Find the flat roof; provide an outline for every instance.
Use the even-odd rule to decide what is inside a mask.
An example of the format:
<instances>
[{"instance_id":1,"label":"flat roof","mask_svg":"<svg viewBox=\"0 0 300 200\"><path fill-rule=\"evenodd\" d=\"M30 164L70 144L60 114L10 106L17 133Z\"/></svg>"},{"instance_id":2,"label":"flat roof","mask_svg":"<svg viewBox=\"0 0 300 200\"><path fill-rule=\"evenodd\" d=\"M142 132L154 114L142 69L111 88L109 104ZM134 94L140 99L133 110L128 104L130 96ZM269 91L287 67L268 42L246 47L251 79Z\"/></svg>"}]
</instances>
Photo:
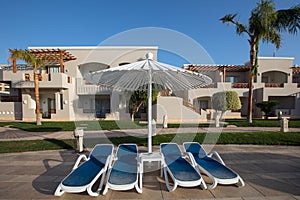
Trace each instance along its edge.
<instances>
[{"instance_id":1,"label":"flat roof","mask_svg":"<svg viewBox=\"0 0 300 200\"><path fill-rule=\"evenodd\" d=\"M258 57L258 59L267 59L274 60L278 59L283 60L293 60L296 58L292 57Z\"/></svg>"},{"instance_id":2,"label":"flat roof","mask_svg":"<svg viewBox=\"0 0 300 200\"><path fill-rule=\"evenodd\" d=\"M157 50L158 48L158 46L29 46L28 49L74 49L72 50L76 49L80 50L81 48L82 50L89 49L152 49Z\"/></svg>"}]
</instances>

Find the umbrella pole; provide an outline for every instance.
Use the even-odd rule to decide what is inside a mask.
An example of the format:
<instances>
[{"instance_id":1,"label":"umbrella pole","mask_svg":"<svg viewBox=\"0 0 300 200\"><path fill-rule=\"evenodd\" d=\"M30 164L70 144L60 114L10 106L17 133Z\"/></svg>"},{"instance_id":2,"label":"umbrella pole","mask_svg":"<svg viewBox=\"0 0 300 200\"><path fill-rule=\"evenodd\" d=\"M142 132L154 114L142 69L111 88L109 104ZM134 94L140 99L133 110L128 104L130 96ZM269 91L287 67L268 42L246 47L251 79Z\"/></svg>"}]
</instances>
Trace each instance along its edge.
<instances>
[{"instance_id":1,"label":"umbrella pole","mask_svg":"<svg viewBox=\"0 0 300 200\"><path fill-rule=\"evenodd\" d=\"M152 153L152 79L151 68L149 71L149 75L148 92L148 153Z\"/></svg>"}]
</instances>

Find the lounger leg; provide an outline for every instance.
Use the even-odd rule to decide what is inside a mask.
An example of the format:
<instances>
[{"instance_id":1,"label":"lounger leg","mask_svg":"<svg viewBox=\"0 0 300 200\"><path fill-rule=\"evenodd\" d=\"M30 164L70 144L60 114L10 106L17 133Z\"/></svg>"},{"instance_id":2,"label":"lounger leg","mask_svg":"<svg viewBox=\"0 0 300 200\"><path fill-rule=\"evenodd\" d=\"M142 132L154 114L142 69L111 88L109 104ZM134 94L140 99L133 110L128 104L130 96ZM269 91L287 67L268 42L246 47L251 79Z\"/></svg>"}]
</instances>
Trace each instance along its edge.
<instances>
[{"instance_id":1,"label":"lounger leg","mask_svg":"<svg viewBox=\"0 0 300 200\"><path fill-rule=\"evenodd\" d=\"M140 188L138 183L136 183L135 186L135 188L140 195L142 192L141 188Z\"/></svg>"},{"instance_id":2,"label":"lounger leg","mask_svg":"<svg viewBox=\"0 0 300 200\"><path fill-rule=\"evenodd\" d=\"M244 187L245 185L245 184L242 178L240 176L239 178L239 182L237 184L238 187ZM241 184L238 184L239 183Z\"/></svg>"},{"instance_id":3,"label":"lounger leg","mask_svg":"<svg viewBox=\"0 0 300 200\"><path fill-rule=\"evenodd\" d=\"M168 168L164 167L164 173L166 184L166 188L167 186L168 191L172 192L173 191L177 188L177 182L171 177L173 179L174 185L175 186L171 187L168 179L168 174L167 169Z\"/></svg>"},{"instance_id":4,"label":"lounger leg","mask_svg":"<svg viewBox=\"0 0 300 200\"><path fill-rule=\"evenodd\" d=\"M102 175L101 180L99 186L98 191L102 191L101 190L103 186L105 175L105 170Z\"/></svg>"},{"instance_id":5,"label":"lounger leg","mask_svg":"<svg viewBox=\"0 0 300 200\"><path fill-rule=\"evenodd\" d=\"M201 186L202 189L207 189L207 186L203 178L202 177L202 181L200 182L202 182L200 186Z\"/></svg>"},{"instance_id":6,"label":"lounger leg","mask_svg":"<svg viewBox=\"0 0 300 200\"><path fill-rule=\"evenodd\" d=\"M54 194L56 196L61 196L66 192L62 190L61 189L61 185L59 185L56 190Z\"/></svg>"},{"instance_id":7,"label":"lounger leg","mask_svg":"<svg viewBox=\"0 0 300 200\"><path fill-rule=\"evenodd\" d=\"M87 189L87 191L90 196L97 197L99 194L98 190L97 192L93 192L92 190L92 186L94 185L90 185Z\"/></svg>"},{"instance_id":8,"label":"lounger leg","mask_svg":"<svg viewBox=\"0 0 300 200\"><path fill-rule=\"evenodd\" d=\"M102 195L105 195L108 191L108 184L106 182L106 185L102 193Z\"/></svg>"}]
</instances>

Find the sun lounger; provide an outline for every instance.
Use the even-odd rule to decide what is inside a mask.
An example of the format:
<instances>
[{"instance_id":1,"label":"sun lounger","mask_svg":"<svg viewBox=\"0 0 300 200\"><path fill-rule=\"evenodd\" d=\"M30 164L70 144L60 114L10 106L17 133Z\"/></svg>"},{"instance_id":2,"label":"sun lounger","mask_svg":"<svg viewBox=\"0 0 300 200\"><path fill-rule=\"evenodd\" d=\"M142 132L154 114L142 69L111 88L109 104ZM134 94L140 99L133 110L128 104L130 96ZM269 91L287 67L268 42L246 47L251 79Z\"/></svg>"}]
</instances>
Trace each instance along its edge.
<instances>
[{"instance_id":1,"label":"sun lounger","mask_svg":"<svg viewBox=\"0 0 300 200\"><path fill-rule=\"evenodd\" d=\"M133 144L122 144L118 146L118 147L115 158L111 161L114 162L110 164L108 172L106 184L103 194L104 195L107 193L108 189L117 190L129 190L134 188L136 189L138 193L142 193L142 191L138 183L139 169L138 154L138 150L137 145Z\"/></svg>"},{"instance_id":2,"label":"sun lounger","mask_svg":"<svg viewBox=\"0 0 300 200\"><path fill-rule=\"evenodd\" d=\"M176 186L191 187L200 186L204 189L206 189L206 185L199 172L194 167L194 166L185 159L179 147L176 143L164 143L160 145L161 154L162 153L164 157L164 174L167 188L169 191L173 191L178 187ZM170 185L168 178L168 174L169 174L173 181L173 186Z\"/></svg>"},{"instance_id":3,"label":"sun lounger","mask_svg":"<svg viewBox=\"0 0 300 200\"><path fill-rule=\"evenodd\" d=\"M183 144L185 150L189 156L194 165L196 165L199 169L202 172L212 179L212 184L208 186L209 190L214 188L219 184L229 185L230 184L236 184L240 183L239 187L240 186L244 186L244 182L240 176L235 172L233 170L226 166L219 154L217 152L213 151L210 153L208 155L198 142L187 142ZM212 157L213 156L217 159L213 159Z\"/></svg>"},{"instance_id":4,"label":"sun lounger","mask_svg":"<svg viewBox=\"0 0 300 200\"><path fill-rule=\"evenodd\" d=\"M113 153L113 145L109 144L97 144L93 149L88 159L84 154L79 156L70 174L64 178L57 188L55 192L55 196L61 196L65 192L73 193L77 193L87 191L89 195L94 196L98 196L103 184L105 174L107 169L110 162L111 157ZM95 192L92 191L92 187L102 174L102 176L98 190ZM86 161L80 164L82 160Z\"/></svg>"}]
</instances>

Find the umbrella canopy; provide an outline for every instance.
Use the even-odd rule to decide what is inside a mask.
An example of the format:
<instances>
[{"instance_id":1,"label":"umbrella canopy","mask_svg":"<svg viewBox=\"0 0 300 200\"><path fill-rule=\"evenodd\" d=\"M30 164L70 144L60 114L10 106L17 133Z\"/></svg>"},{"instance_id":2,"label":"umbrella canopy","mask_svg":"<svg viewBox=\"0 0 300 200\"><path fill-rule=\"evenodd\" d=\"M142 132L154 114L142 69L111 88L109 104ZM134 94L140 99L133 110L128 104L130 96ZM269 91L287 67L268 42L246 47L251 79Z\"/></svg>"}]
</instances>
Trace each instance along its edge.
<instances>
[{"instance_id":1,"label":"umbrella canopy","mask_svg":"<svg viewBox=\"0 0 300 200\"><path fill-rule=\"evenodd\" d=\"M156 90L163 90L168 89L172 91L178 91L192 89L196 89L202 87L206 85L211 84L212 80L207 76L194 72L175 67L170 65L153 60L153 54L149 52L146 56L147 59L133 63L116 67L111 68L90 73L85 76L86 80L92 83L97 84L102 86L111 87L117 90L125 90L129 91L144 90L148 90L148 152L151 153L152 151L152 83Z\"/></svg>"}]
</instances>

